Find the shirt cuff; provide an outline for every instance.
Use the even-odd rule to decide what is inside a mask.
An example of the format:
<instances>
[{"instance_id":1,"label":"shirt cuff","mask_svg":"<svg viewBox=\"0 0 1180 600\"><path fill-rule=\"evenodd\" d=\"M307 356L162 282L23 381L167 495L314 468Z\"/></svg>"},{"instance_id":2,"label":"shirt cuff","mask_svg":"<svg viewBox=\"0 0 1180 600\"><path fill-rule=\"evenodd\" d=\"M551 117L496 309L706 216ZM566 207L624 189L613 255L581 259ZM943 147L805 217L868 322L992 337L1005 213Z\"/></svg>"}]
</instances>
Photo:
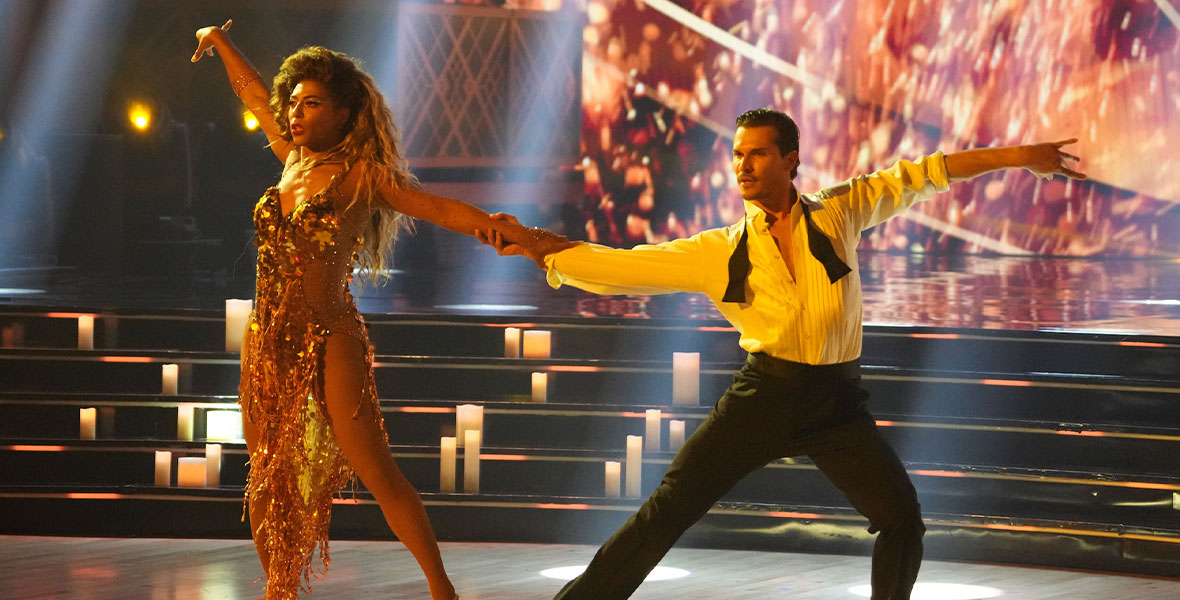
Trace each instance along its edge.
<instances>
[{"instance_id":1,"label":"shirt cuff","mask_svg":"<svg viewBox=\"0 0 1180 600\"><path fill-rule=\"evenodd\" d=\"M544 262L546 269L546 281L551 288L556 289L560 288L566 278L557 270L556 263L558 255L571 251L583 245L580 242L577 246L549 254L544 257Z\"/></svg>"},{"instance_id":2,"label":"shirt cuff","mask_svg":"<svg viewBox=\"0 0 1180 600\"><path fill-rule=\"evenodd\" d=\"M949 190L951 184L945 161L945 154L941 151L936 151L926 157L927 166L926 164L927 176L938 192L944 192Z\"/></svg>"}]
</instances>

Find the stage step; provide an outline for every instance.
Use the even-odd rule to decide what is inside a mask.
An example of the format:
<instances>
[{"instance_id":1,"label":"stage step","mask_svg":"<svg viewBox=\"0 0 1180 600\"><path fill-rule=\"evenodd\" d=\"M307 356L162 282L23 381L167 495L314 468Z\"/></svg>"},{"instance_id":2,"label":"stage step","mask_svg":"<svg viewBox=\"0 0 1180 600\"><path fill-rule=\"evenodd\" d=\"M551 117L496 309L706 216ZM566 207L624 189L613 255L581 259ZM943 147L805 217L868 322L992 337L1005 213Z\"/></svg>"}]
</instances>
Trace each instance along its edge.
<instances>
[{"instance_id":1,"label":"stage step","mask_svg":"<svg viewBox=\"0 0 1180 600\"><path fill-rule=\"evenodd\" d=\"M1169 378L1015 371L945 370L891 367L864 362L862 379L871 396L870 409L878 412L972 417L1119 423L1146 426L1180 422L1180 364ZM604 403L654 407L671 405L672 361L541 359L377 355L374 368L379 393L415 400L455 400L486 402L529 399L532 372L548 373L548 400L552 403ZM179 364L181 392L199 395L236 396L240 374L239 357L223 353L182 351L94 351L55 349L0 349L0 376L8 392L43 393L84 393L96 391L133 395L157 394L161 388L161 364ZM701 363L699 405L711 406L732 381L732 374L741 363Z\"/></svg>"},{"instance_id":2,"label":"stage step","mask_svg":"<svg viewBox=\"0 0 1180 600\"><path fill-rule=\"evenodd\" d=\"M502 356L504 327L552 330L552 357L560 359L602 359L670 362L671 352L699 352L704 363L739 363L745 356L736 343L739 334L724 321L608 318L499 317L448 315L369 314L365 316L376 353L385 355L490 357ZM1172 379L1180 366L1180 342L1170 337L1118 334L874 326L864 327L863 362L884 367L921 367L933 370L1077 374ZM77 316L95 315L94 338L96 348L148 351L178 349L214 353L224 351L225 312L191 309L144 314L101 307L79 307L66 311L51 308L0 306L0 325L21 327L22 348L77 348Z\"/></svg>"},{"instance_id":3,"label":"stage step","mask_svg":"<svg viewBox=\"0 0 1180 600\"><path fill-rule=\"evenodd\" d=\"M1180 444L1180 432L1174 428L1108 423L940 416L876 412L879 427L904 460L1071 470L1131 472L1146 474L1177 474L1171 452L1160 451ZM0 393L0 438L77 440L79 407L98 407L97 436L101 439L156 440L163 444L176 439L177 405L194 406L194 436L199 440L205 437L205 410L236 410L233 397L44 393ZM626 435L645 435L645 408L628 405L510 402L484 402L484 445L539 449L622 451ZM396 444L438 445L440 437L455 434L456 401L383 400L382 405L390 440ZM685 420L686 435L690 435L711 410L706 407L660 406L662 448L668 449L670 419Z\"/></svg>"},{"instance_id":4,"label":"stage step","mask_svg":"<svg viewBox=\"0 0 1180 600\"><path fill-rule=\"evenodd\" d=\"M1125 572L1174 577L1180 562L1180 529L1140 527L1092 522L926 512L925 559L1010 563ZM131 485L75 488L73 492L46 486L0 486L0 513L6 514L2 534L126 536L130 525L138 537L213 537L249 539L239 489L180 490ZM639 506L635 500L586 497L509 494L423 494L423 500L439 540L598 544L607 537ZM679 546L867 555L873 546L865 519L851 510L778 503L721 502L683 535ZM333 539L389 539L391 535L376 505L366 492L346 493L336 502L330 533Z\"/></svg>"},{"instance_id":5,"label":"stage step","mask_svg":"<svg viewBox=\"0 0 1180 600\"><path fill-rule=\"evenodd\" d=\"M1080 471L977 464L906 462L924 508L930 511L1113 523L1133 523L1140 526L1166 527L1175 523L1180 482L1179 477L1127 471ZM204 456L204 442L163 443L139 440L6 440L0 447L0 486L55 486L72 492L76 486L152 485L155 450L170 450L173 463L182 456ZM481 449L480 486L484 493L595 497L604 497L604 461L625 461L622 451L533 448L490 445ZM805 457L780 459L748 475L725 498L732 501L762 503L791 503L830 507L848 506L846 501ZM439 491L439 447L396 444L391 449L405 475L421 492ZM245 485L247 455L243 443L222 443L222 487L240 489ZM639 494L644 498L658 485L674 454L669 452L645 452L643 460L643 480ZM457 467L460 482L465 463L460 457Z\"/></svg>"}]
</instances>

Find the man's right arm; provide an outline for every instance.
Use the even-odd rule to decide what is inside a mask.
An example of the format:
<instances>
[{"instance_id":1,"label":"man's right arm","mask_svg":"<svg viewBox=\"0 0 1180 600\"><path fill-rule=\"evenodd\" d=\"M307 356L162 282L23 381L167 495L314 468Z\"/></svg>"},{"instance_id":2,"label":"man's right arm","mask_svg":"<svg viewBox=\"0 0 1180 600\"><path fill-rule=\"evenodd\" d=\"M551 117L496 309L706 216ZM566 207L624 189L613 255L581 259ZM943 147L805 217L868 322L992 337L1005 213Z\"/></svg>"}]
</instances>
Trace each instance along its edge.
<instances>
[{"instance_id":1,"label":"man's right arm","mask_svg":"<svg viewBox=\"0 0 1180 600\"><path fill-rule=\"evenodd\" d=\"M546 256L547 282L555 288L568 284L597 294L659 294L677 292L705 292L709 246L721 245L711 251L724 252L727 247L724 228L703 232L692 237L656 244L640 245L630 249L617 249L586 242Z\"/></svg>"}]
</instances>

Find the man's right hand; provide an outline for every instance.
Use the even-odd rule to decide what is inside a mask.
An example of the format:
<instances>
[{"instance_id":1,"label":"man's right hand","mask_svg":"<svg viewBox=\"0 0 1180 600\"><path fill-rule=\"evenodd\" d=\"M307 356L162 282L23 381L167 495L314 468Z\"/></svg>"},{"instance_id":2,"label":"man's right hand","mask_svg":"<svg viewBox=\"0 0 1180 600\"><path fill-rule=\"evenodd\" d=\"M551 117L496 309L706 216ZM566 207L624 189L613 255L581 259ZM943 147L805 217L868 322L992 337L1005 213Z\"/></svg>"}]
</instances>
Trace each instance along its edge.
<instances>
[{"instance_id":1,"label":"man's right hand","mask_svg":"<svg viewBox=\"0 0 1180 600\"><path fill-rule=\"evenodd\" d=\"M474 233L476 238L481 242L495 248L501 256L523 255L534 261L540 269L545 270L545 256L575 246L578 242L571 242L564 236L539 228L526 228L526 238L523 242L515 243L505 240L498 230L491 228L487 229L477 229ZM515 216L504 213L496 213L489 216L494 220L504 221L516 225L521 225Z\"/></svg>"}]
</instances>

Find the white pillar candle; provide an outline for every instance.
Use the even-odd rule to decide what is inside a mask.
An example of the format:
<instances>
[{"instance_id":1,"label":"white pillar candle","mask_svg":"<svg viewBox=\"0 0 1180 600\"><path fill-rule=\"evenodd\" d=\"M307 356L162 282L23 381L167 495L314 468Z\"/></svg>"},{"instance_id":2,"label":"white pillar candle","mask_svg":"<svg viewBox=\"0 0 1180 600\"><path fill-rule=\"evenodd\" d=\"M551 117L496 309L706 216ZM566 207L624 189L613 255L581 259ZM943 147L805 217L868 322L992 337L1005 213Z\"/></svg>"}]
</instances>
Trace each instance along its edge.
<instances>
[{"instance_id":1,"label":"white pillar candle","mask_svg":"<svg viewBox=\"0 0 1180 600\"><path fill-rule=\"evenodd\" d=\"M508 358L518 358L520 355L521 333L520 328L512 327L506 327L504 334L505 347L504 356Z\"/></svg>"},{"instance_id":2,"label":"white pillar candle","mask_svg":"<svg viewBox=\"0 0 1180 600\"><path fill-rule=\"evenodd\" d=\"M176 395L178 392L178 364L165 364L161 366L162 372L162 395Z\"/></svg>"},{"instance_id":3,"label":"white pillar candle","mask_svg":"<svg viewBox=\"0 0 1180 600\"><path fill-rule=\"evenodd\" d=\"M177 439L183 441L191 441L193 438L193 430L194 408L192 405L179 405L177 409L178 410L177 423Z\"/></svg>"},{"instance_id":4,"label":"white pillar candle","mask_svg":"<svg viewBox=\"0 0 1180 600\"><path fill-rule=\"evenodd\" d=\"M533 372L531 375L531 397L533 402L547 402L547 373L541 372Z\"/></svg>"},{"instance_id":5,"label":"white pillar candle","mask_svg":"<svg viewBox=\"0 0 1180 600\"><path fill-rule=\"evenodd\" d=\"M89 350L94 349L94 339L93 335L94 327L94 317L91 315L83 315L78 317L78 349Z\"/></svg>"},{"instance_id":6,"label":"white pillar candle","mask_svg":"<svg viewBox=\"0 0 1180 600\"><path fill-rule=\"evenodd\" d=\"M605 461L605 496L609 498L616 498L620 497L621 486L620 474L621 465L619 461Z\"/></svg>"},{"instance_id":7,"label":"white pillar candle","mask_svg":"<svg viewBox=\"0 0 1180 600\"><path fill-rule=\"evenodd\" d=\"M458 405L456 409L456 436L458 446L462 447L465 443L465 432L472 429L483 431L483 405L465 404L463 405Z\"/></svg>"},{"instance_id":8,"label":"white pillar candle","mask_svg":"<svg viewBox=\"0 0 1180 600\"><path fill-rule=\"evenodd\" d=\"M530 330L523 332L523 356L526 358L549 358L551 353L551 332L542 330Z\"/></svg>"},{"instance_id":9,"label":"white pillar candle","mask_svg":"<svg viewBox=\"0 0 1180 600\"><path fill-rule=\"evenodd\" d=\"M685 420L669 420L669 451L674 452L678 451L684 444L685 438Z\"/></svg>"},{"instance_id":10,"label":"white pillar candle","mask_svg":"<svg viewBox=\"0 0 1180 600\"><path fill-rule=\"evenodd\" d=\"M643 436L628 435L626 439L626 496L634 498L640 497L642 459L642 452Z\"/></svg>"},{"instance_id":11,"label":"white pillar candle","mask_svg":"<svg viewBox=\"0 0 1180 600\"><path fill-rule=\"evenodd\" d=\"M80 439L88 440L92 440L96 439L96 428L97 408L82 408L80 411Z\"/></svg>"},{"instance_id":12,"label":"white pillar candle","mask_svg":"<svg viewBox=\"0 0 1180 600\"><path fill-rule=\"evenodd\" d=\"M456 453L457 441L455 437L446 436L441 438L440 455L440 492L445 493L452 493L455 491L456 479Z\"/></svg>"},{"instance_id":13,"label":"white pillar candle","mask_svg":"<svg viewBox=\"0 0 1180 600\"><path fill-rule=\"evenodd\" d=\"M205 412L206 424L206 433L205 440L210 441L226 442L243 440L242 427L242 416L239 410L210 410Z\"/></svg>"},{"instance_id":14,"label":"white pillar candle","mask_svg":"<svg viewBox=\"0 0 1180 600\"><path fill-rule=\"evenodd\" d=\"M220 475L222 452L222 446L219 444L206 444L205 448L206 468L206 487L215 488L220 486Z\"/></svg>"},{"instance_id":15,"label":"white pillar candle","mask_svg":"<svg viewBox=\"0 0 1180 600\"><path fill-rule=\"evenodd\" d=\"M673 352L673 405L690 405L695 406L699 404L699 379L700 357L699 353L689 353Z\"/></svg>"},{"instance_id":16,"label":"white pillar candle","mask_svg":"<svg viewBox=\"0 0 1180 600\"><path fill-rule=\"evenodd\" d=\"M155 459L154 482L155 486L162 487L169 487L171 482L171 451L155 451Z\"/></svg>"},{"instance_id":17,"label":"white pillar candle","mask_svg":"<svg viewBox=\"0 0 1180 600\"><path fill-rule=\"evenodd\" d=\"M645 450L658 452L661 448L661 411L658 409L647 409L645 412Z\"/></svg>"},{"instance_id":18,"label":"white pillar candle","mask_svg":"<svg viewBox=\"0 0 1180 600\"><path fill-rule=\"evenodd\" d=\"M480 451L482 431L474 429L470 429L465 432L464 461L464 493L478 493L480 481Z\"/></svg>"},{"instance_id":19,"label":"white pillar candle","mask_svg":"<svg viewBox=\"0 0 1180 600\"><path fill-rule=\"evenodd\" d=\"M207 471L206 470L206 459L202 457L182 457L178 459L177 480L178 487L205 487Z\"/></svg>"},{"instance_id":20,"label":"white pillar candle","mask_svg":"<svg viewBox=\"0 0 1180 600\"><path fill-rule=\"evenodd\" d=\"M226 299L225 304L225 346L227 352L240 352L245 327L252 309L252 300L234 299Z\"/></svg>"}]
</instances>

